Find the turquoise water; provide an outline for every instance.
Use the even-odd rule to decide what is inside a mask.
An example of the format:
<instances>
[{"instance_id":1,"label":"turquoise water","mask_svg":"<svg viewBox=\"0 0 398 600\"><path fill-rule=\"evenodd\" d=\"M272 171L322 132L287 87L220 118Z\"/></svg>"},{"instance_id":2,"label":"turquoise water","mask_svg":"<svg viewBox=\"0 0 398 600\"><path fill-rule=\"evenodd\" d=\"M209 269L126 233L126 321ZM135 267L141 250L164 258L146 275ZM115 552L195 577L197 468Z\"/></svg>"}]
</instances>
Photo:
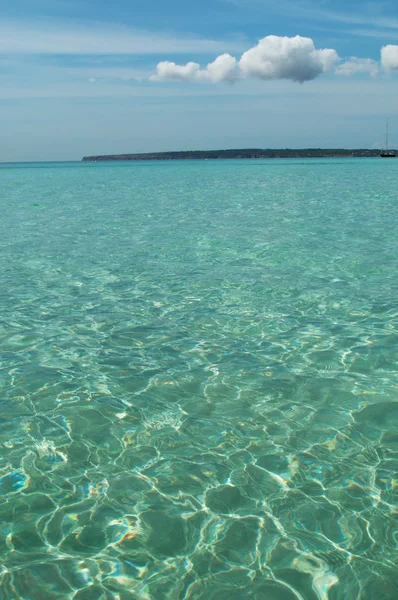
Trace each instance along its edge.
<instances>
[{"instance_id":1,"label":"turquoise water","mask_svg":"<svg viewBox=\"0 0 398 600\"><path fill-rule=\"evenodd\" d=\"M398 163L373 159L236 161L113 164L3 165L0 169L1 190L0 337L1 398L0 429L0 600L396 600L398 596L398 383L397 370L398 328Z\"/></svg>"}]
</instances>

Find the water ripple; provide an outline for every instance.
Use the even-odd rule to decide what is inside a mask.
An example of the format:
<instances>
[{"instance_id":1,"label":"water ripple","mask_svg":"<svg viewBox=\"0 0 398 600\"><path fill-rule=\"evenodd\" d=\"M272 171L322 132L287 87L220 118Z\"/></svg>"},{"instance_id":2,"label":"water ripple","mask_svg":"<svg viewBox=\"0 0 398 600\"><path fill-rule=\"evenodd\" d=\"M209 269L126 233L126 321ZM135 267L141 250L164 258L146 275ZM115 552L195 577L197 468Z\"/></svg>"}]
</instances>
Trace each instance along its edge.
<instances>
[{"instance_id":1,"label":"water ripple","mask_svg":"<svg viewBox=\"0 0 398 600\"><path fill-rule=\"evenodd\" d=\"M398 597L397 562L398 419L396 353L398 337L396 173L384 178L386 164L365 161L291 163L276 170L238 162L234 171L223 163L171 165L146 170L136 166L79 170L71 166L51 172L46 169L2 169L3 198L0 243L4 258L1 265L0 384L2 395L0 437L1 597L5 600L227 599L318 600L394 600Z\"/></svg>"}]
</instances>

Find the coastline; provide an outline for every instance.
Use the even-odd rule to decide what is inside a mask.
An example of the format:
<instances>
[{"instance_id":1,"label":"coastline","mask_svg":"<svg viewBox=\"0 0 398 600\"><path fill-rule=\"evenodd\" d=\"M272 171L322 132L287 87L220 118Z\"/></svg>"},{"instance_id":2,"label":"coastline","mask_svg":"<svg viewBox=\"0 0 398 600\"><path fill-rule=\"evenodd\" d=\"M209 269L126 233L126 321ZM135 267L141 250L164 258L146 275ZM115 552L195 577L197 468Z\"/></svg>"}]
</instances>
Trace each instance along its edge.
<instances>
[{"instance_id":1,"label":"coastline","mask_svg":"<svg viewBox=\"0 0 398 600\"><path fill-rule=\"evenodd\" d=\"M301 158L361 158L378 157L381 150L369 149L310 149L250 149L228 150L194 151L180 151L143 153L108 155L95 155L83 157L82 162L115 161L135 161L158 160L168 161L169 160L185 160L254 159Z\"/></svg>"}]
</instances>

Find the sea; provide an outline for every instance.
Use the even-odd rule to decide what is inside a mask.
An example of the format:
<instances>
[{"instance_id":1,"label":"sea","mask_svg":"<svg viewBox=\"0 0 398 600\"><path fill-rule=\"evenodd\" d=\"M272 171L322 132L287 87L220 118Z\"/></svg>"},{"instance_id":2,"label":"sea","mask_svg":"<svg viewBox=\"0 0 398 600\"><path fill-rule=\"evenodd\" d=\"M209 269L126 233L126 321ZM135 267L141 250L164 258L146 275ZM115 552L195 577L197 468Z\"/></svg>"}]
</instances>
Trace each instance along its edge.
<instances>
[{"instance_id":1,"label":"sea","mask_svg":"<svg viewBox=\"0 0 398 600\"><path fill-rule=\"evenodd\" d=\"M0 596L1 600L397 600L398 592L398 161L349 158L205 161L4 164L0 166Z\"/></svg>"}]
</instances>

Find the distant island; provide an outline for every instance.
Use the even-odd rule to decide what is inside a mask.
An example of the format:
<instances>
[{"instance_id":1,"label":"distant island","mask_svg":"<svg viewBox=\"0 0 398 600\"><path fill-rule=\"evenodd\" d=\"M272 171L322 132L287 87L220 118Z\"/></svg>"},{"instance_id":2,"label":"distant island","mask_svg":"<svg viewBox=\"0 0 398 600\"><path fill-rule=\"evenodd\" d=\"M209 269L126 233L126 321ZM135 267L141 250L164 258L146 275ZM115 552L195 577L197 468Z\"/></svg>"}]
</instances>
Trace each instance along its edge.
<instances>
[{"instance_id":1,"label":"distant island","mask_svg":"<svg viewBox=\"0 0 398 600\"><path fill-rule=\"evenodd\" d=\"M277 158L328 158L357 157L375 157L380 155L380 150L372 149L327 149L310 148L306 149L242 149L199 151L180 151L111 155L86 156L81 160L90 162L105 161L136 161L159 160L205 160L228 159L254 159Z\"/></svg>"}]
</instances>

